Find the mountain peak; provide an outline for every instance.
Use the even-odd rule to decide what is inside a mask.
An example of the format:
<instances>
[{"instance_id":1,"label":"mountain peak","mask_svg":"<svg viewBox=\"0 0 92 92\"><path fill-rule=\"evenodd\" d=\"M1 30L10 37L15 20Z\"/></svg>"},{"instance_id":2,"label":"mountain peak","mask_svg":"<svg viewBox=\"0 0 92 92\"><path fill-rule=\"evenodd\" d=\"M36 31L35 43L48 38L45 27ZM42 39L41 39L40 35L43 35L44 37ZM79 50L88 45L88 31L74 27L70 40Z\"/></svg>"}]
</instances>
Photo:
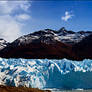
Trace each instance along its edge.
<instances>
[{"instance_id":1,"label":"mountain peak","mask_svg":"<svg viewBox=\"0 0 92 92\"><path fill-rule=\"evenodd\" d=\"M61 31L65 32L68 31L64 28L66 27L63 27L61 28L57 31Z\"/></svg>"}]
</instances>

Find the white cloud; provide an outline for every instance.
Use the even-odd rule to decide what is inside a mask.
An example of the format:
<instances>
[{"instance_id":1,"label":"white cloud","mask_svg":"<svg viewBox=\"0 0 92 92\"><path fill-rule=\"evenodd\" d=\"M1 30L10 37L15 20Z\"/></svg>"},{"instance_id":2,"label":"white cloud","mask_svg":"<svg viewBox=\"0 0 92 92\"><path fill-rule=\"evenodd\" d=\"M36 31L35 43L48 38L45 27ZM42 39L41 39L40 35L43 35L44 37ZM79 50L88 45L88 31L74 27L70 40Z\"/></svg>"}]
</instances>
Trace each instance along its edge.
<instances>
[{"instance_id":1,"label":"white cloud","mask_svg":"<svg viewBox=\"0 0 92 92\"><path fill-rule=\"evenodd\" d=\"M18 21L19 19L22 20L27 20L31 17L28 15L28 10L30 6L30 5L29 1L25 0L27 1L11 1L5 0L7 1L0 1L0 38L2 38L8 41L12 41L19 37L22 33L22 30L21 30L23 26L23 22L22 21ZM23 13L20 12L21 10L22 12Z\"/></svg>"},{"instance_id":2,"label":"white cloud","mask_svg":"<svg viewBox=\"0 0 92 92\"><path fill-rule=\"evenodd\" d=\"M22 34L20 30L21 30L22 25L16 21L10 16L8 15L4 15L6 16L0 16L0 38L3 38L8 41L13 41L14 40Z\"/></svg>"},{"instance_id":3,"label":"white cloud","mask_svg":"<svg viewBox=\"0 0 92 92\"><path fill-rule=\"evenodd\" d=\"M74 15L67 11L65 12L65 16L62 16L61 19L65 21L67 21L73 17Z\"/></svg>"},{"instance_id":4,"label":"white cloud","mask_svg":"<svg viewBox=\"0 0 92 92\"><path fill-rule=\"evenodd\" d=\"M18 14L20 15L16 15L16 20L20 21L24 21L30 19L30 16L27 14Z\"/></svg>"},{"instance_id":5,"label":"white cloud","mask_svg":"<svg viewBox=\"0 0 92 92\"><path fill-rule=\"evenodd\" d=\"M30 6L31 6L29 2L27 1L11 1L5 0L7 1L0 1L0 14L9 14L15 11L16 10L20 10L27 11Z\"/></svg>"}]
</instances>

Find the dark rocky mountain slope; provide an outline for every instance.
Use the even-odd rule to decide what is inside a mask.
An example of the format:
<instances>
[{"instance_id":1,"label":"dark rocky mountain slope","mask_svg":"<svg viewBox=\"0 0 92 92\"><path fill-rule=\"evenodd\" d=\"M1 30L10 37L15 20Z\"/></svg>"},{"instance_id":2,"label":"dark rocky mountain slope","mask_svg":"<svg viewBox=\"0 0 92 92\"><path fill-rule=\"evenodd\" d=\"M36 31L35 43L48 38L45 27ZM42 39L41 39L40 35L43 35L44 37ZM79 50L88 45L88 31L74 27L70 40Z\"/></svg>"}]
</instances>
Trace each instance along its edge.
<instances>
[{"instance_id":1,"label":"dark rocky mountain slope","mask_svg":"<svg viewBox=\"0 0 92 92\"><path fill-rule=\"evenodd\" d=\"M75 60L81 60L87 58L92 58L92 53L91 55L92 47L91 49L92 45L92 32L88 31L87 32L81 31L77 32L69 31L67 31L64 27L62 28L61 29L57 31L49 29L42 30L26 35L22 36L14 41L14 42L11 43L1 50L0 51L0 57L9 58L46 58L57 59L55 58L60 59L65 58Z\"/></svg>"},{"instance_id":2,"label":"dark rocky mountain slope","mask_svg":"<svg viewBox=\"0 0 92 92\"><path fill-rule=\"evenodd\" d=\"M78 55L78 59L92 59L92 34L86 37L81 41L78 43L74 44L72 48L73 48L73 50L76 54L77 57Z\"/></svg>"}]
</instances>

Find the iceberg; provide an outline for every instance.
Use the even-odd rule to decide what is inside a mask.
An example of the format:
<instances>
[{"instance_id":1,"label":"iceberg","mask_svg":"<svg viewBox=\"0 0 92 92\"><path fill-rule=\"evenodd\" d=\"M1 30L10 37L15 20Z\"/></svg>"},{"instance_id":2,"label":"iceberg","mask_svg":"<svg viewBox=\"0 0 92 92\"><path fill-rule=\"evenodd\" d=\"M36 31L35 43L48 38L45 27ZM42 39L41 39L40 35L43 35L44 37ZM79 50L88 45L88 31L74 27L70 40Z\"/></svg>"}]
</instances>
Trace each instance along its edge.
<instances>
[{"instance_id":1,"label":"iceberg","mask_svg":"<svg viewBox=\"0 0 92 92\"><path fill-rule=\"evenodd\" d=\"M60 89L92 89L92 60L88 59L84 59L83 61L74 61L66 59L56 60L58 59L21 59L23 58L15 59L8 59L0 58L0 85L16 86L22 86L38 88L43 89L49 88L49 89L53 88Z\"/></svg>"}]
</instances>

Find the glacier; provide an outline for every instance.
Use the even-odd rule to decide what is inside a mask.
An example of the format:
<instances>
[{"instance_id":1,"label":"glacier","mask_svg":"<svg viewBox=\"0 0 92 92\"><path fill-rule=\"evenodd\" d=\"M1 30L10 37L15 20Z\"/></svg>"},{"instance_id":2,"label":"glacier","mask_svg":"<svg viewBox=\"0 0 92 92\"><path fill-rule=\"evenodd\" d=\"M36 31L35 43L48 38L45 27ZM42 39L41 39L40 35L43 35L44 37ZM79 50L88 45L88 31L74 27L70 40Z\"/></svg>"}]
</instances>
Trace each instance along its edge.
<instances>
[{"instance_id":1,"label":"glacier","mask_svg":"<svg viewBox=\"0 0 92 92\"><path fill-rule=\"evenodd\" d=\"M92 60L88 59L84 59L83 61L74 61L66 59L56 60L58 59L21 59L23 58L15 59L8 59L0 58L0 85L16 86L22 86L38 88L43 89L50 88L63 89L92 89Z\"/></svg>"}]
</instances>

